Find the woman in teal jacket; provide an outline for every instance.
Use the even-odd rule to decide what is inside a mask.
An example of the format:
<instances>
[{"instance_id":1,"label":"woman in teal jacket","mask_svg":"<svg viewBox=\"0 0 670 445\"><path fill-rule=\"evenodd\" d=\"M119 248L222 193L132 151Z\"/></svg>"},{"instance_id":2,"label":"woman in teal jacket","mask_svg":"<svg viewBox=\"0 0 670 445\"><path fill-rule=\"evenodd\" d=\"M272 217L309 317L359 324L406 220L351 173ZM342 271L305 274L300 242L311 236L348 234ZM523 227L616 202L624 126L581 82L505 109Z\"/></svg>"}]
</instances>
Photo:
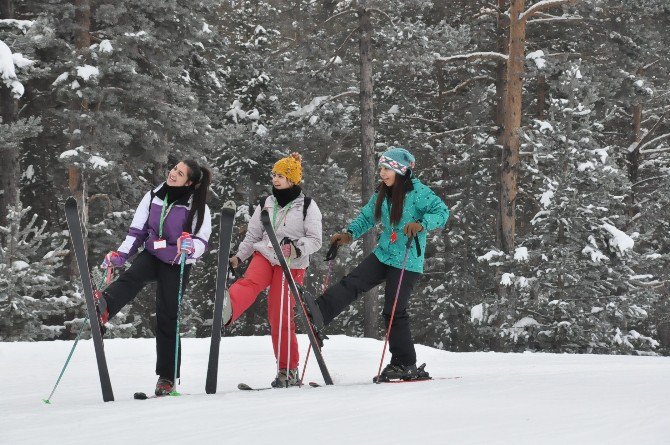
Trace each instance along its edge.
<instances>
[{"instance_id":1,"label":"woman in teal jacket","mask_svg":"<svg viewBox=\"0 0 670 445\"><path fill-rule=\"evenodd\" d=\"M416 355L411 333L407 309L412 290L423 272L424 256L428 231L444 227L449 216L449 210L445 203L428 187L412 176L415 159L410 152L402 148L391 148L380 157L379 166L380 183L378 189L344 233L335 234L330 241L337 245L347 244L360 237L381 221L383 230L374 251L338 283L327 289L324 294L309 304L313 321L318 329L329 323L362 294L385 281L385 301L383 313L387 329L389 322L409 236L417 237L410 248L389 338L389 346L392 357L390 363L382 372L382 378L408 380L429 377L425 370L416 368Z\"/></svg>"}]
</instances>

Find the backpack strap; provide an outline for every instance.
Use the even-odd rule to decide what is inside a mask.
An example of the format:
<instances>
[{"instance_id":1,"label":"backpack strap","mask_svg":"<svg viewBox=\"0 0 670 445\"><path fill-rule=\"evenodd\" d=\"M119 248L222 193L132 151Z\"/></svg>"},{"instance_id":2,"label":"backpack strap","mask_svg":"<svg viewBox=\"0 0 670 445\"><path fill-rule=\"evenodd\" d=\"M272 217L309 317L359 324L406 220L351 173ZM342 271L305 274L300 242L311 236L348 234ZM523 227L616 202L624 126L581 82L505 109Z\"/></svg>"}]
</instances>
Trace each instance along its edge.
<instances>
[{"instance_id":1,"label":"backpack strap","mask_svg":"<svg viewBox=\"0 0 670 445\"><path fill-rule=\"evenodd\" d=\"M304 196L303 215L303 221L306 219L307 213L308 208L312 201L311 197ZM258 204L261 208L262 209L266 201L269 196L264 196L266 197L261 197L258 202Z\"/></svg>"},{"instance_id":2,"label":"backpack strap","mask_svg":"<svg viewBox=\"0 0 670 445\"><path fill-rule=\"evenodd\" d=\"M307 213L308 208L312 201L312 198L310 197L305 196L304 198L303 213L303 221L306 219Z\"/></svg>"}]
</instances>

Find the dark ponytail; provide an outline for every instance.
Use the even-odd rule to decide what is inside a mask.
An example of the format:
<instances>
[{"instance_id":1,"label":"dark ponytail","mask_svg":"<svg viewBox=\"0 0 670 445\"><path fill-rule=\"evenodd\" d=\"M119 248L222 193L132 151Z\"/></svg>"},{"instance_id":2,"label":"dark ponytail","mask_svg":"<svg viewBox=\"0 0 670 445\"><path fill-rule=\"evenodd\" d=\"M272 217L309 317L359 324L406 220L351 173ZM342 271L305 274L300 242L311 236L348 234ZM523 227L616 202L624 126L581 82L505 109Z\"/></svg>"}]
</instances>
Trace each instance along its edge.
<instances>
[{"instance_id":1,"label":"dark ponytail","mask_svg":"<svg viewBox=\"0 0 670 445\"><path fill-rule=\"evenodd\" d=\"M405 175L396 174L396 179L393 185L389 188L382 180L377 188L377 198L375 204L375 211L374 215L377 222L381 219L382 207L385 197L388 197L391 203L390 214L390 223L394 225L398 224L402 217L405 196L411 185L411 181L409 172Z\"/></svg>"},{"instance_id":2,"label":"dark ponytail","mask_svg":"<svg viewBox=\"0 0 670 445\"><path fill-rule=\"evenodd\" d=\"M208 168L199 165L197 161L190 159L181 161L188 166L189 170L188 178L192 183L190 186L194 188L193 197L193 202L187 220L187 227L190 232L196 213L199 216L193 234L197 234L203 223L207 198L211 179L211 172Z\"/></svg>"}]
</instances>

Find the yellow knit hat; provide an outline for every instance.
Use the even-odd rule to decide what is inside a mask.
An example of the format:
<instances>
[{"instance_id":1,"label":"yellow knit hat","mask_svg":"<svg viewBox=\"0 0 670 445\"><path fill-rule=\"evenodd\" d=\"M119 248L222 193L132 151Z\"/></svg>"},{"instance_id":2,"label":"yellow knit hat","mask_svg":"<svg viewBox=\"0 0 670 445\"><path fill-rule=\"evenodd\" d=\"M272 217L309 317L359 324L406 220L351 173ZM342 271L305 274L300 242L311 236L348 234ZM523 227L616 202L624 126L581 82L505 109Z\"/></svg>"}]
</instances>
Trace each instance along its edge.
<instances>
[{"instance_id":1,"label":"yellow knit hat","mask_svg":"<svg viewBox=\"0 0 670 445\"><path fill-rule=\"evenodd\" d=\"M294 184L299 184L302 180L302 165L301 167L302 156L298 153L294 152L289 156L281 159L274 164L272 172L281 174Z\"/></svg>"}]
</instances>

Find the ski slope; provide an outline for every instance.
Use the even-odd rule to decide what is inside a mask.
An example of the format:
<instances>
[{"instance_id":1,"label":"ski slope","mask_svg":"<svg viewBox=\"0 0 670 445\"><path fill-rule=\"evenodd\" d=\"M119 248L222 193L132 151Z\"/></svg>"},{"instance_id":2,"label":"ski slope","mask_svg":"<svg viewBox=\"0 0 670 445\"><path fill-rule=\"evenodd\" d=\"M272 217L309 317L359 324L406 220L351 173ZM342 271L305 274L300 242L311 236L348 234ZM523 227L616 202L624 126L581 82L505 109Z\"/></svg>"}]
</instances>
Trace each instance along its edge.
<instances>
[{"instance_id":1,"label":"ski slope","mask_svg":"<svg viewBox=\"0 0 670 445\"><path fill-rule=\"evenodd\" d=\"M414 383L377 385L370 383L377 370L382 341L334 335L326 344L324 356L336 386L317 388L308 387L246 392L235 389L240 381L256 387L267 386L274 376L275 366L269 337L222 338L218 394L204 394L209 339L183 339L184 355L180 391L189 395L146 400L132 400L134 391L152 392L156 378L154 374L155 347L153 339L115 339L104 342L116 401L103 404L91 340L81 341L50 406L41 401L48 396L73 342L0 343L0 444L198 444L203 443L320 445L339 444L670 444L670 357L651 357L535 354L451 353L417 345L418 358L434 377L462 377ZM312 356L305 380L322 382L318 367ZM307 337L300 335L301 352L306 351Z\"/></svg>"}]
</instances>

